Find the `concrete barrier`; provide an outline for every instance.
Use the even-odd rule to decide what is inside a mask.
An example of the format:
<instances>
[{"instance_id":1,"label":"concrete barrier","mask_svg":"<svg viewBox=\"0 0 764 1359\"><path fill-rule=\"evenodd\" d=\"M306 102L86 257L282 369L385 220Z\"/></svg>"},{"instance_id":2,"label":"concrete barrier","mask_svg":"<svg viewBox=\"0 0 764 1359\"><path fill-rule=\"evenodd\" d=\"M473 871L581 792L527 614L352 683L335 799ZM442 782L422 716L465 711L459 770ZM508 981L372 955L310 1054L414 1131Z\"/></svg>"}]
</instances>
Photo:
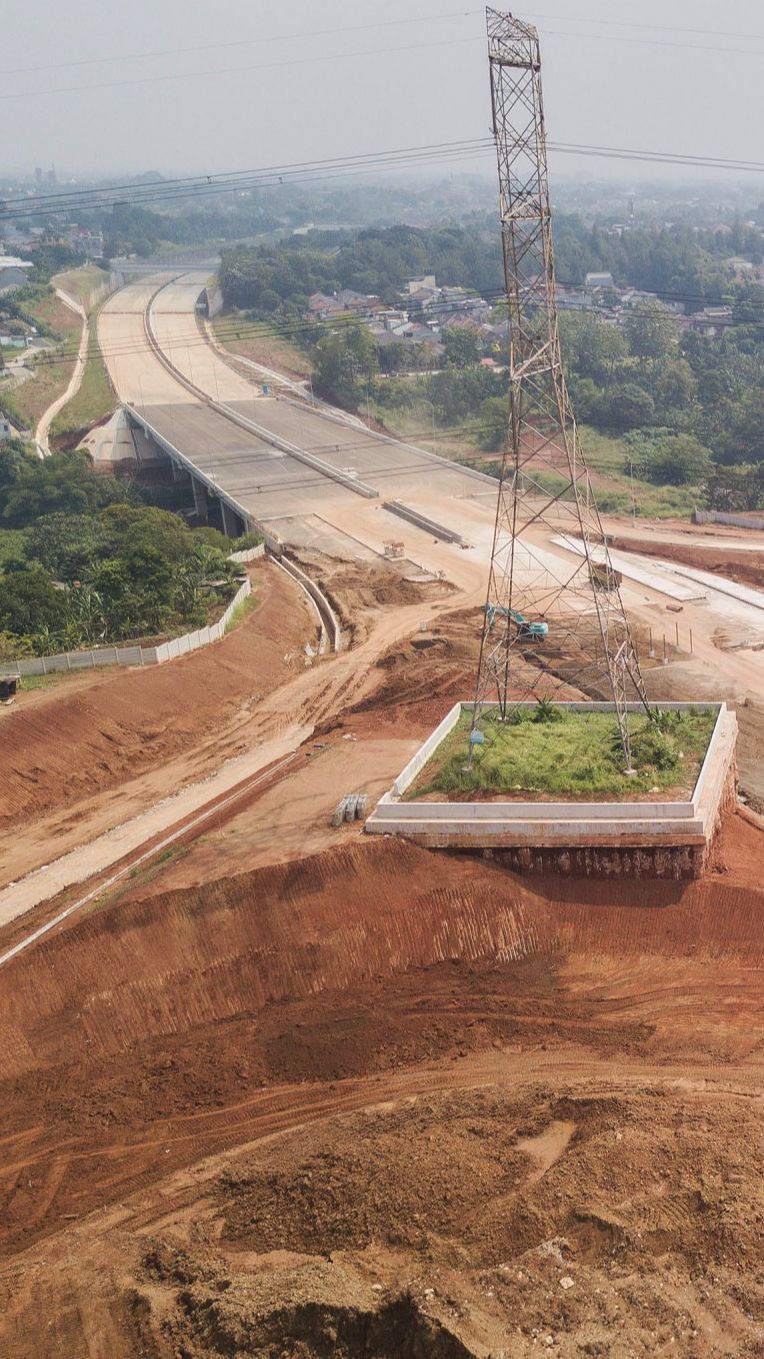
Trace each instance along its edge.
<instances>
[{"instance_id":1,"label":"concrete barrier","mask_svg":"<svg viewBox=\"0 0 764 1359\"><path fill-rule=\"evenodd\" d=\"M764 516L758 515L754 512L748 513L735 513L699 510L695 509L693 517L697 524L715 523L759 531L764 530Z\"/></svg>"},{"instance_id":2,"label":"concrete barrier","mask_svg":"<svg viewBox=\"0 0 764 1359\"><path fill-rule=\"evenodd\" d=\"M285 452L311 468L364 498L375 499L379 497L379 491L362 481L343 472L321 459L246 417L226 404L209 400L210 407L247 431L255 434L261 439L281 451Z\"/></svg>"},{"instance_id":3,"label":"concrete barrier","mask_svg":"<svg viewBox=\"0 0 764 1359\"><path fill-rule=\"evenodd\" d=\"M498 494L498 478L444 457L420 446L413 445L398 437L372 430L359 418L353 421L347 417L336 413L319 399L314 397L312 401L306 399L312 410L323 418L337 424L364 432L372 439L402 448L430 460L441 468L459 472L490 485ZM278 398L299 409L303 403L292 397L282 395Z\"/></svg>"},{"instance_id":4,"label":"concrete barrier","mask_svg":"<svg viewBox=\"0 0 764 1359\"><path fill-rule=\"evenodd\" d=\"M274 561L294 579L308 596L317 613L322 632L322 642L321 651L325 650L327 643L333 652L338 652L341 648L343 639L339 622L326 596L311 578L290 559L282 553L274 556Z\"/></svg>"},{"instance_id":5,"label":"concrete barrier","mask_svg":"<svg viewBox=\"0 0 764 1359\"><path fill-rule=\"evenodd\" d=\"M383 502L383 508L389 512L405 520L420 529L448 543L461 544L465 541L458 533L433 520L402 502L396 500Z\"/></svg>"}]
</instances>

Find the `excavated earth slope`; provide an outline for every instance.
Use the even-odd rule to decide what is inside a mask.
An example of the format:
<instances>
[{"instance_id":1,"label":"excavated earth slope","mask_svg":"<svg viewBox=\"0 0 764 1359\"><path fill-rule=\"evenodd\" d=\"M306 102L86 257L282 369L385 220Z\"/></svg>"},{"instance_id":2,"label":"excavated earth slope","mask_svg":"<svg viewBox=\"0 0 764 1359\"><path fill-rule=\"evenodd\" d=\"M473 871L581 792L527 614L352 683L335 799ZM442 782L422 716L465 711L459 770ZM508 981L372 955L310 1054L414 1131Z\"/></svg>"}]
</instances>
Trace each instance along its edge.
<instances>
[{"instance_id":1,"label":"excavated earth slope","mask_svg":"<svg viewBox=\"0 0 764 1359\"><path fill-rule=\"evenodd\" d=\"M299 862L104 908L20 957L0 973L0 1245L0 1352L38 1359L56 1355L210 1359L225 1355L378 1357L525 1356L547 1349L562 1355L758 1355L764 1345L764 1202L761 1185L764 944L761 931L763 836L738 816L726 825L714 874L697 884L524 882L481 859L429 854L394 840L355 842Z\"/></svg>"}]
</instances>

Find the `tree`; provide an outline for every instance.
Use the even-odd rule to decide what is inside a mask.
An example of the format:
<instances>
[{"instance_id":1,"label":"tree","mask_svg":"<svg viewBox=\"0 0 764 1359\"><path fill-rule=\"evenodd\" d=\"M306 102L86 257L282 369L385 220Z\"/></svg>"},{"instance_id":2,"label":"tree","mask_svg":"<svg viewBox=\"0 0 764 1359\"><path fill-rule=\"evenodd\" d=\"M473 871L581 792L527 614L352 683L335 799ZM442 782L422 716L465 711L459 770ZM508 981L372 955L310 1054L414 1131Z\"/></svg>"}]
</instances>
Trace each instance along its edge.
<instances>
[{"instance_id":1,"label":"tree","mask_svg":"<svg viewBox=\"0 0 764 1359\"><path fill-rule=\"evenodd\" d=\"M683 410L691 406L696 394L697 384L692 369L686 359L676 359L662 367L655 386L656 394L664 407Z\"/></svg>"},{"instance_id":2,"label":"tree","mask_svg":"<svg viewBox=\"0 0 764 1359\"><path fill-rule=\"evenodd\" d=\"M183 559L193 548L194 536L182 519L174 513L154 507L123 504L114 504L105 509L99 517L106 537L106 549L111 556L124 555L128 550L138 548L154 548L168 560L177 562Z\"/></svg>"},{"instance_id":3,"label":"tree","mask_svg":"<svg viewBox=\"0 0 764 1359\"><path fill-rule=\"evenodd\" d=\"M718 465L714 467L707 483L708 497L711 508L719 511L734 512L755 510L760 508L764 502L764 461L751 468L736 468Z\"/></svg>"},{"instance_id":4,"label":"tree","mask_svg":"<svg viewBox=\"0 0 764 1359\"><path fill-rule=\"evenodd\" d=\"M478 435L478 442L481 448L491 451L502 451L506 440L508 421L508 403L505 397L489 397L480 404L479 411L480 428Z\"/></svg>"},{"instance_id":5,"label":"tree","mask_svg":"<svg viewBox=\"0 0 764 1359\"><path fill-rule=\"evenodd\" d=\"M601 389L597 387L591 378L572 379L570 386L573 404L577 418L581 421L596 423L602 414L603 408L607 409L607 399Z\"/></svg>"},{"instance_id":6,"label":"tree","mask_svg":"<svg viewBox=\"0 0 764 1359\"><path fill-rule=\"evenodd\" d=\"M728 442L733 455L730 460L734 462L759 462L764 460L764 389L758 388L749 391L734 413L732 426L728 432Z\"/></svg>"},{"instance_id":7,"label":"tree","mask_svg":"<svg viewBox=\"0 0 764 1359\"><path fill-rule=\"evenodd\" d=\"M12 480L3 485L3 474L0 472L0 516L9 527L26 527L42 516L55 513L87 514L112 501L124 501L130 493L128 488L111 476L96 476L86 455L71 451L46 459L24 458L11 469Z\"/></svg>"},{"instance_id":8,"label":"tree","mask_svg":"<svg viewBox=\"0 0 764 1359\"><path fill-rule=\"evenodd\" d=\"M604 411L606 422L616 428L629 429L650 424L654 415L654 402L649 393L635 383L626 383L607 394Z\"/></svg>"},{"instance_id":9,"label":"tree","mask_svg":"<svg viewBox=\"0 0 764 1359\"><path fill-rule=\"evenodd\" d=\"M40 517L26 532L25 551L28 560L40 562L54 578L68 582L82 578L98 555L104 550L107 542L107 534L103 523L94 516L70 514L59 512Z\"/></svg>"},{"instance_id":10,"label":"tree","mask_svg":"<svg viewBox=\"0 0 764 1359\"><path fill-rule=\"evenodd\" d=\"M631 354L639 359L644 368L647 361L664 359L676 348L678 333L676 318L668 309L656 300L644 299L636 303L628 312L625 323L625 332Z\"/></svg>"},{"instance_id":11,"label":"tree","mask_svg":"<svg viewBox=\"0 0 764 1359\"><path fill-rule=\"evenodd\" d=\"M444 331L443 342L445 349L447 367L462 369L475 365L479 362L480 352L478 337L475 331L470 327L460 325L450 327Z\"/></svg>"},{"instance_id":12,"label":"tree","mask_svg":"<svg viewBox=\"0 0 764 1359\"><path fill-rule=\"evenodd\" d=\"M370 380L378 369L375 341L366 327L355 323L350 323L321 340L315 350L314 388L323 396L348 409L353 409L357 406L362 388L361 383Z\"/></svg>"},{"instance_id":13,"label":"tree","mask_svg":"<svg viewBox=\"0 0 764 1359\"><path fill-rule=\"evenodd\" d=\"M622 334L614 325L603 322L589 312L569 313L561 315L561 334L564 357L573 370L582 377L589 378L601 384L612 378L617 367L627 356L627 346Z\"/></svg>"},{"instance_id":14,"label":"tree","mask_svg":"<svg viewBox=\"0 0 764 1359\"><path fill-rule=\"evenodd\" d=\"M655 484L676 486L687 485L699 485L708 478L712 467L711 452L692 436L685 434L673 434L667 429L653 430L638 430L626 435L624 441L629 451L626 461L627 470L632 464L638 476Z\"/></svg>"},{"instance_id":15,"label":"tree","mask_svg":"<svg viewBox=\"0 0 764 1359\"><path fill-rule=\"evenodd\" d=\"M54 588L45 570L37 564L31 564L20 570L0 576L0 632L7 632L22 636L34 634L43 626L53 628L60 622L65 611L62 593Z\"/></svg>"}]
</instances>

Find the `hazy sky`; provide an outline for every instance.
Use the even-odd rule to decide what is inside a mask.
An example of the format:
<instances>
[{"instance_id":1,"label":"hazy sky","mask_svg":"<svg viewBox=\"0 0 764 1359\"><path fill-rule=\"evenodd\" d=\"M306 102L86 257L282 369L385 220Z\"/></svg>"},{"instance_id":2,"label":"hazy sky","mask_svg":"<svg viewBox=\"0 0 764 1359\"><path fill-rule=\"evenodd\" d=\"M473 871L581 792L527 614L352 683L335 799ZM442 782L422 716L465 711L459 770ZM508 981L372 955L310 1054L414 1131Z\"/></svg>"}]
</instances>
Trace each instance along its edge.
<instances>
[{"instance_id":1,"label":"hazy sky","mask_svg":"<svg viewBox=\"0 0 764 1359\"><path fill-rule=\"evenodd\" d=\"M450 0L229 0L66 0L19 0L6 8L0 64L4 130L0 152L2 168L18 170L55 163L60 173L91 171L219 172L484 136L490 127L483 10ZM541 28L547 120L551 140L762 160L764 17L760 0L728 0L724 6L704 0L587 0L539 0L538 6L515 11ZM638 166L557 156L552 165L560 171L637 176ZM169 56L148 56L158 49L173 49Z\"/></svg>"}]
</instances>

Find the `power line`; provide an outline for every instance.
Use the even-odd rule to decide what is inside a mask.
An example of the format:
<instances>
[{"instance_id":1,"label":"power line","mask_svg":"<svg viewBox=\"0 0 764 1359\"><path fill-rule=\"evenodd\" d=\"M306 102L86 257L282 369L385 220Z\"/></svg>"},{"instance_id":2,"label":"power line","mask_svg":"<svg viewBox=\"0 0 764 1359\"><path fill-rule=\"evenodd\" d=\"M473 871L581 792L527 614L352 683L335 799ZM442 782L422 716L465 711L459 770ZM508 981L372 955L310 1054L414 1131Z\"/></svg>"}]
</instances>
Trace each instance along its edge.
<instances>
[{"instance_id":1,"label":"power line","mask_svg":"<svg viewBox=\"0 0 764 1359\"><path fill-rule=\"evenodd\" d=\"M295 173L318 171L360 163L373 165L377 162L408 155L432 155L492 146L491 138L473 138L459 141L425 144L367 153L275 164L259 168L167 179L158 184L142 185L134 182L102 186L46 195L35 195L34 200L27 200L31 208L52 213L88 207L96 200L95 206L112 206L116 195L129 192L133 201L157 199L167 196L183 196L198 188L215 191L228 188L239 189L245 180L273 179L277 180ZM3 215L23 215L9 205ZM176 192L183 189L183 195Z\"/></svg>"},{"instance_id":2,"label":"power line","mask_svg":"<svg viewBox=\"0 0 764 1359\"><path fill-rule=\"evenodd\" d=\"M318 63L357 57L398 53L425 48L429 49L457 44L482 42L482 38L466 37L417 43L396 47L289 58L281 61L224 68L213 68L198 72L179 72L102 82L28 90L0 94L0 100L54 94L77 93L180 80L205 78L236 73ZM748 47L724 47L656 39L631 37L620 34L590 34L550 29L546 31L552 36L606 41L696 51L719 52L749 56L764 56L764 52ZM124 59L133 60L150 56L223 49L273 41L292 41L296 38L359 31L427 20L413 18L334 29L321 30L297 35L281 35L237 42L132 54ZM2 71L1 75L57 69L60 65L75 67L123 59L116 56ZM469 10L429 18L469 17L479 11ZM715 30L663 29L669 31L714 35ZM764 35L741 35L734 36L764 40ZM617 21L583 20L592 23ZM565 21L568 16L554 16ZM639 25L648 29L654 26Z\"/></svg>"},{"instance_id":3,"label":"power line","mask_svg":"<svg viewBox=\"0 0 764 1359\"><path fill-rule=\"evenodd\" d=\"M434 15L420 16L394 20L384 20L371 23L316 30L302 30L296 33L272 35L260 35L254 39L242 38L228 42L212 42L198 45L124 53L32 66L9 68L0 68L0 75L5 76L81 67L110 63L149 59L159 57L192 54L266 44L316 38L363 31L474 16L483 12L480 10L460 10Z\"/></svg>"},{"instance_id":4,"label":"power line","mask_svg":"<svg viewBox=\"0 0 764 1359\"><path fill-rule=\"evenodd\" d=\"M123 80L92 83L62 87L42 88L0 94L0 100L14 100L26 97L77 92L87 92L190 79L207 79L217 76L323 63L360 57L397 54L425 48L429 50L463 44L483 42L483 38L467 37L423 42L394 47L367 49L290 58L285 60L224 68L211 68L198 72L171 73L163 75L136 77Z\"/></svg>"},{"instance_id":5,"label":"power line","mask_svg":"<svg viewBox=\"0 0 764 1359\"><path fill-rule=\"evenodd\" d=\"M641 22L596 18L580 15L573 16L560 14L551 14L532 11L526 16L536 21L543 20L560 21L593 24L599 26L634 28L656 32L670 32L710 37L717 36L735 39L764 41L764 34L756 34L726 30L714 30L703 28L691 28L680 26L653 24Z\"/></svg>"},{"instance_id":6,"label":"power line","mask_svg":"<svg viewBox=\"0 0 764 1359\"><path fill-rule=\"evenodd\" d=\"M669 40L632 37L619 34L592 34L546 29L546 36L558 36L568 38L619 43L689 51L697 51L763 57L764 51L745 47L735 47L689 43Z\"/></svg>"},{"instance_id":7,"label":"power line","mask_svg":"<svg viewBox=\"0 0 764 1359\"><path fill-rule=\"evenodd\" d=\"M81 212L103 212L112 209L116 202L139 206L149 203L162 203L306 183L317 183L369 174L376 169L388 170L429 163L449 163L481 157L492 151L491 138L476 138L461 142L433 144L429 147L414 148L312 162L298 162L262 171L238 171L183 180L166 181L156 186L125 186L77 191L67 195L50 195L49 202L37 199L8 204L0 213L0 220L49 218ZM737 173L764 173L764 162L663 151L650 151L549 141L549 150L558 154L666 165L677 165Z\"/></svg>"},{"instance_id":8,"label":"power line","mask_svg":"<svg viewBox=\"0 0 764 1359\"><path fill-rule=\"evenodd\" d=\"M330 321L308 320L281 325L263 321L258 323L228 317L223 325L219 325L215 333L222 342L251 338L292 338L322 330L328 335L334 333L344 324L353 323L349 313L346 323L337 318ZM148 353L145 343L126 341L102 347L94 335L85 352L85 358L101 356L105 359L119 359ZM697 294L683 293L663 294L670 301L710 306L743 305L759 310L764 308L764 299L736 299L725 302ZM170 336L165 342L168 348L184 350L209 347L209 341L196 328ZM76 357L79 351L79 344L63 344L50 351L44 351L39 356L43 366L67 362ZM640 315L667 317L677 316L658 299L656 303L641 308ZM504 300L504 290L483 290L480 295L484 301ZM571 309L572 314L602 315L602 308L589 306ZM430 341L424 340L413 343L442 343L434 335ZM142 321L142 313L135 312L136 321ZM400 344L412 343L401 337ZM422 378L429 375L427 370L422 370Z\"/></svg>"}]
</instances>

